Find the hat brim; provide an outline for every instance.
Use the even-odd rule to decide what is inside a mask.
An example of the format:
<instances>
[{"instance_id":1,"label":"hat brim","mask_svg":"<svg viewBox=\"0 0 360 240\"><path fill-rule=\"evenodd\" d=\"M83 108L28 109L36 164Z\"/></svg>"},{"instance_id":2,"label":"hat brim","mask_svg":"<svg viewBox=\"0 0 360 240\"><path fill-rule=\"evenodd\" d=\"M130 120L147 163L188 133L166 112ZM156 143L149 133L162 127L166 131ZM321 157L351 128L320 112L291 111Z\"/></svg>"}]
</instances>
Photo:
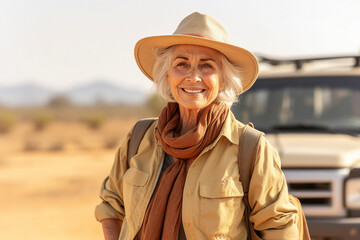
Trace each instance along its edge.
<instances>
[{"instance_id":1,"label":"hat brim","mask_svg":"<svg viewBox=\"0 0 360 240\"><path fill-rule=\"evenodd\" d=\"M229 44L200 37L184 35L166 35L164 36L155 36L144 38L138 41L135 47L134 52L136 61L140 69L149 79L153 81L153 66L156 60L156 57L153 51L155 47L162 48L167 48L174 45L185 44L198 45L208 47L217 50L226 56L231 63L240 68L241 72L241 77L243 92L247 91L252 86L256 80L258 75L259 69L258 61L254 55L245 49Z\"/></svg>"}]
</instances>

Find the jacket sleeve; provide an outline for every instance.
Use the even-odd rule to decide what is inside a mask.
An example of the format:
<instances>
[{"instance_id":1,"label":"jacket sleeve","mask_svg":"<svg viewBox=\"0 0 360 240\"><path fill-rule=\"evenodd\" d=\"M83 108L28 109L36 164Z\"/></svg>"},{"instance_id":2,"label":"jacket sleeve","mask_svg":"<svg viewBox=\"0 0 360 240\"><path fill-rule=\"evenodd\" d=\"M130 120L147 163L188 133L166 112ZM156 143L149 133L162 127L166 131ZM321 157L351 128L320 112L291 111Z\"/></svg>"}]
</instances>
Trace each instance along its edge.
<instances>
[{"instance_id":1,"label":"jacket sleeve","mask_svg":"<svg viewBox=\"0 0 360 240\"><path fill-rule=\"evenodd\" d=\"M100 197L103 201L95 207L95 216L96 220L101 221L104 219L111 218L119 219L123 221L125 213L123 202L123 178L124 174L128 168L127 157L128 142L131 137L131 131L125 139L118 150L116 154L114 162L110 173L108 177L104 181L101 187L100 193Z\"/></svg>"},{"instance_id":2,"label":"jacket sleeve","mask_svg":"<svg viewBox=\"0 0 360 240\"><path fill-rule=\"evenodd\" d=\"M254 170L249 187L249 200L252 210L249 220L254 223L254 228L261 233L263 239L296 239L299 233L296 224L298 220L297 213L297 209L289 202L288 191L286 180L281 168L280 158L277 152L266 139L265 137L262 137L259 143L255 163Z\"/></svg>"}]
</instances>

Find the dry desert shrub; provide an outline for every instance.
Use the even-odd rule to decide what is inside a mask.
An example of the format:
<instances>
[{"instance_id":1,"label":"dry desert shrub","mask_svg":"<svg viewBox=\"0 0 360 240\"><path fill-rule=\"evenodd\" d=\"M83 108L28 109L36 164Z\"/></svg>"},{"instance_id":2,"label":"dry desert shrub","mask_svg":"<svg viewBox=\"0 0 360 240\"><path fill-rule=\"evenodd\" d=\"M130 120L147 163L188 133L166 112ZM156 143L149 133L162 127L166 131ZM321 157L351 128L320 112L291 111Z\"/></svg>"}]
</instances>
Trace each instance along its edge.
<instances>
[{"instance_id":1,"label":"dry desert shrub","mask_svg":"<svg viewBox=\"0 0 360 240\"><path fill-rule=\"evenodd\" d=\"M39 112L34 116L33 123L36 131L40 131L44 129L46 127L52 122L53 118L52 114L49 112Z\"/></svg>"},{"instance_id":2,"label":"dry desert shrub","mask_svg":"<svg viewBox=\"0 0 360 240\"><path fill-rule=\"evenodd\" d=\"M90 114L85 117L84 116L83 122L92 129L98 129L102 126L106 119L104 115L100 113L92 113L94 114Z\"/></svg>"},{"instance_id":3,"label":"dry desert shrub","mask_svg":"<svg viewBox=\"0 0 360 240\"><path fill-rule=\"evenodd\" d=\"M10 112L5 111L1 111L0 114L0 133L8 133L14 126L17 122L18 119L17 119L16 115Z\"/></svg>"},{"instance_id":4,"label":"dry desert shrub","mask_svg":"<svg viewBox=\"0 0 360 240\"><path fill-rule=\"evenodd\" d=\"M145 107L128 107L116 106L90 107L75 107L52 109L45 107L35 107L7 109L0 109L1 118L0 122L0 150L10 152L14 150L26 153L50 151L64 151L68 152L72 151L107 150L111 150L119 146L122 141L133 126L140 119L146 117L151 117ZM5 135L1 133L11 131Z\"/></svg>"},{"instance_id":5,"label":"dry desert shrub","mask_svg":"<svg viewBox=\"0 0 360 240\"><path fill-rule=\"evenodd\" d=\"M166 102L161 96L157 94L152 94L147 100L146 105L150 111L151 111L152 115L157 116L161 113L162 109L165 107L166 103Z\"/></svg>"},{"instance_id":6,"label":"dry desert shrub","mask_svg":"<svg viewBox=\"0 0 360 240\"><path fill-rule=\"evenodd\" d=\"M58 139L56 135L52 135L45 139L38 136L33 136L27 137L24 141L23 150L27 152L40 151L61 151L65 150L65 141L62 139Z\"/></svg>"},{"instance_id":7,"label":"dry desert shrub","mask_svg":"<svg viewBox=\"0 0 360 240\"><path fill-rule=\"evenodd\" d=\"M58 141L60 140L56 141L50 144L50 146L46 149L49 151L63 151L65 148L65 142L63 141Z\"/></svg>"},{"instance_id":8,"label":"dry desert shrub","mask_svg":"<svg viewBox=\"0 0 360 240\"><path fill-rule=\"evenodd\" d=\"M34 138L29 137L25 139L24 144L23 150L28 152L33 151L37 151L41 149L41 144L39 140L35 138Z\"/></svg>"}]
</instances>

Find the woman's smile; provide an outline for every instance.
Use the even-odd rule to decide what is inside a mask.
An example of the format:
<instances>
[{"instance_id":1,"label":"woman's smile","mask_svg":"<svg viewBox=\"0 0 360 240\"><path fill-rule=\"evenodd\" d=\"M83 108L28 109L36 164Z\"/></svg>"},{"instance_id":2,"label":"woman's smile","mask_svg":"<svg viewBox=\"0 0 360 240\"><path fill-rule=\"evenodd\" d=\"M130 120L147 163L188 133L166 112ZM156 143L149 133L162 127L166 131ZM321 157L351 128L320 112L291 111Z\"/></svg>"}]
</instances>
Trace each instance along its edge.
<instances>
[{"instance_id":1,"label":"woman's smile","mask_svg":"<svg viewBox=\"0 0 360 240\"><path fill-rule=\"evenodd\" d=\"M182 90L188 93L196 95L194 94L196 94L204 92L206 90L200 89L196 90L198 89L192 89L182 88Z\"/></svg>"}]
</instances>

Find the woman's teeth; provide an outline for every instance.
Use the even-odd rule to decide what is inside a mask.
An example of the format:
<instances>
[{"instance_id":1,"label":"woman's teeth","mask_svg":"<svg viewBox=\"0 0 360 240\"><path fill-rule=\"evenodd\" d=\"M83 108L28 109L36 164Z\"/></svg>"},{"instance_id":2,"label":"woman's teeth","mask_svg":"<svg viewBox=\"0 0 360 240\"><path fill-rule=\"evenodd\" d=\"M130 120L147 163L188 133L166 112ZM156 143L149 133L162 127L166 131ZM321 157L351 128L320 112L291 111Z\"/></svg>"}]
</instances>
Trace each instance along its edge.
<instances>
[{"instance_id":1,"label":"woman's teeth","mask_svg":"<svg viewBox=\"0 0 360 240\"><path fill-rule=\"evenodd\" d=\"M191 93L200 93L204 90L194 90L186 89L182 89L186 92Z\"/></svg>"}]
</instances>

